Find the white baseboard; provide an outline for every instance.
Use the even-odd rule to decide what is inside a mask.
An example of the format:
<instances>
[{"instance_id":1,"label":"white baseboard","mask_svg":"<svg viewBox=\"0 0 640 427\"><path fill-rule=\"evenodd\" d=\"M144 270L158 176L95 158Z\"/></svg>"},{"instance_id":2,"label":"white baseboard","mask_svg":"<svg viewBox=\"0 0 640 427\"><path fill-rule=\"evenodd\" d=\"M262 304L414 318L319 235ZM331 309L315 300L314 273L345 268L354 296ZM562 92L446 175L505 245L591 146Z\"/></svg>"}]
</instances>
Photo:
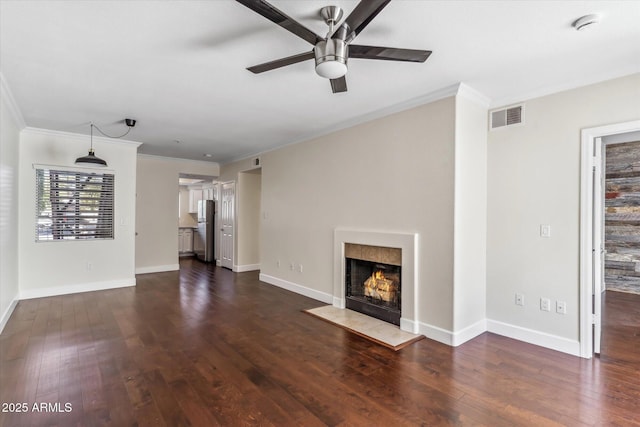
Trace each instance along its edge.
<instances>
[{"instance_id":1,"label":"white baseboard","mask_svg":"<svg viewBox=\"0 0 640 427\"><path fill-rule=\"evenodd\" d=\"M576 340L572 340L562 337L534 330L513 325L493 320L487 319L487 331L532 344L570 354L576 356L580 357L580 342Z\"/></svg>"},{"instance_id":2,"label":"white baseboard","mask_svg":"<svg viewBox=\"0 0 640 427\"><path fill-rule=\"evenodd\" d=\"M168 265L162 265L147 267L141 267L135 269L135 274L142 274L162 272L173 271L179 270L179 264L170 264Z\"/></svg>"},{"instance_id":3,"label":"white baseboard","mask_svg":"<svg viewBox=\"0 0 640 427\"><path fill-rule=\"evenodd\" d=\"M291 282L261 273L259 276L259 280L267 283L293 292L328 304L333 304L333 295L328 293L322 292Z\"/></svg>"},{"instance_id":4,"label":"white baseboard","mask_svg":"<svg viewBox=\"0 0 640 427\"><path fill-rule=\"evenodd\" d=\"M482 319L477 322L459 331L455 332L421 322L417 322L418 329L417 333L424 335L429 338L447 345L455 347L460 345L468 341L485 332L487 329L486 319Z\"/></svg>"},{"instance_id":5,"label":"white baseboard","mask_svg":"<svg viewBox=\"0 0 640 427\"><path fill-rule=\"evenodd\" d=\"M3 333L2 332L13 312L19 300L18 299L18 295L16 295L0 318L0 333Z\"/></svg>"},{"instance_id":6,"label":"white baseboard","mask_svg":"<svg viewBox=\"0 0 640 427\"><path fill-rule=\"evenodd\" d=\"M337 297L333 296L332 305L337 308L341 309L345 309L345 300Z\"/></svg>"},{"instance_id":7,"label":"white baseboard","mask_svg":"<svg viewBox=\"0 0 640 427\"><path fill-rule=\"evenodd\" d=\"M418 329L417 333L421 334L428 338L442 343L447 345L452 346L453 340L453 334L451 331L440 328L436 326L431 325L421 322L417 322Z\"/></svg>"},{"instance_id":8,"label":"white baseboard","mask_svg":"<svg viewBox=\"0 0 640 427\"><path fill-rule=\"evenodd\" d=\"M418 322L413 321L413 320L402 318L400 318L400 329L404 331L416 334L419 334L419 327Z\"/></svg>"},{"instance_id":9,"label":"white baseboard","mask_svg":"<svg viewBox=\"0 0 640 427\"><path fill-rule=\"evenodd\" d=\"M460 345L466 342L487 331L487 319L482 319L477 322L463 329L452 334L452 341L451 345L455 347Z\"/></svg>"},{"instance_id":10,"label":"white baseboard","mask_svg":"<svg viewBox=\"0 0 640 427\"><path fill-rule=\"evenodd\" d=\"M247 265L234 265L233 267L233 271L236 272L246 272L251 271L260 270L260 264L249 264Z\"/></svg>"},{"instance_id":11,"label":"white baseboard","mask_svg":"<svg viewBox=\"0 0 640 427\"><path fill-rule=\"evenodd\" d=\"M47 288L29 289L20 291L20 299L29 299L78 293L127 287L136 286L136 279L135 278L90 283L84 284L80 284Z\"/></svg>"}]
</instances>

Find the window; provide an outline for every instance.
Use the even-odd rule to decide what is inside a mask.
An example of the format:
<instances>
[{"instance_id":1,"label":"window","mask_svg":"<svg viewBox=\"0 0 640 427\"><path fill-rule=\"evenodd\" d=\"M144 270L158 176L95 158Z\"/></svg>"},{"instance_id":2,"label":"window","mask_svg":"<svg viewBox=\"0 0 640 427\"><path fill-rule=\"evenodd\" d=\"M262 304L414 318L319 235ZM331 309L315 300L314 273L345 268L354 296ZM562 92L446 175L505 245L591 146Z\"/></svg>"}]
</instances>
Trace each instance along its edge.
<instances>
[{"instance_id":1,"label":"window","mask_svg":"<svg viewBox=\"0 0 640 427\"><path fill-rule=\"evenodd\" d=\"M114 174L71 171L36 168L36 241L74 240L113 239L114 233Z\"/></svg>"}]
</instances>

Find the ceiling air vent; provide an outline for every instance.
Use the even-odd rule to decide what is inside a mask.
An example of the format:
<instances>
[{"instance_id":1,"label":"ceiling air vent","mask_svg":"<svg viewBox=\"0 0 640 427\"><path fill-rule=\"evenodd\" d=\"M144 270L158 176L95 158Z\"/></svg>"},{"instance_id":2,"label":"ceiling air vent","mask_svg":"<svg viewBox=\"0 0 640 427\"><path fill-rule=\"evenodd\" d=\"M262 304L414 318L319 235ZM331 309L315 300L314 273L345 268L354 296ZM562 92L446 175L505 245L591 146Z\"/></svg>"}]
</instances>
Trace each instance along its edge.
<instances>
[{"instance_id":1,"label":"ceiling air vent","mask_svg":"<svg viewBox=\"0 0 640 427\"><path fill-rule=\"evenodd\" d=\"M522 124L524 121L524 105L518 105L490 112L490 128L491 130L507 126Z\"/></svg>"}]
</instances>

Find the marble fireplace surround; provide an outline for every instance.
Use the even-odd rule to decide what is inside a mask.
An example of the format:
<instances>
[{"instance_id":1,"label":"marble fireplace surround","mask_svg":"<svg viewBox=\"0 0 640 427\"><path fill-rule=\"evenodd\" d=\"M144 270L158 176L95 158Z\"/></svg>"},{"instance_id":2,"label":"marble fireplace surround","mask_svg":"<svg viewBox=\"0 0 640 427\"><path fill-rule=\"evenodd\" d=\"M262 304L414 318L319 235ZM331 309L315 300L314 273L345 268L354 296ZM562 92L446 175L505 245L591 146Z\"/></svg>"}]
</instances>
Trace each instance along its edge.
<instances>
[{"instance_id":1,"label":"marble fireplace surround","mask_svg":"<svg viewBox=\"0 0 640 427\"><path fill-rule=\"evenodd\" d=\"M401 297L402 303L400 325L401 330L413 333L418 333L417 309L418 293L417 285L418 281L418 233L386 232L336 228L334 232L334 269L333 292L333 307L345 309L345 243L396 248L400 248L402 252L402 276Z\"/></svg>"}]
</instances>

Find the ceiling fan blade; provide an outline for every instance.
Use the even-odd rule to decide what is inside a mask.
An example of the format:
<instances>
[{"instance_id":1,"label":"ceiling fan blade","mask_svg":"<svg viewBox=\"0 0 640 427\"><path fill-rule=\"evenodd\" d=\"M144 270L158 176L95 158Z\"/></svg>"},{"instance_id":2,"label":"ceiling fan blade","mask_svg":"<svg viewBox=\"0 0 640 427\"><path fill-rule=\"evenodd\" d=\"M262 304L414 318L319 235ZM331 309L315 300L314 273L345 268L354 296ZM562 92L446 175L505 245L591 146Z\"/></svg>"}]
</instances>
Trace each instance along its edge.
<instances>
[{"instance_id":1,"label":"ceiling fan blade","mask_svg":"<svg viewBox=\"0 0 640 427\"><path fill-rule=\"evenodd\" d=\"M347 92L347 87L345 75L341 77L336 79L331 79L330 81L333 93Z\"/></svg>"},{"instance_id":2,"label":"ceiling fan blade","mask_svg":"<svg viewBox=\"0 0 640 427\"><path fill-rule=\"evenodd\" d=\"M391 0L361 0L360 2L347 18L346 18L344 22L332 36L332 38L342 38L348 43L352 41L377 15Z\"/></svg>"},{"instance_id":3,"label":"ceiling fan blade","mask_svg":"<svg viewBox=\"0 0 640 427\"><path fill-rule=\"evenodd\" d=\"M427 50L422 50L408 49L374 46L354 45L349 45L349 58L371 59L397 61L416 62L425 62L432 52Z\"/></svg>"},{"instance_id":4,"label":"ceiling fan blade","mask_svg":"<svg viewBox=\"0 0 640 427\"><path fill-rule=\"evenodd\" d=\"M307 28L292 18L288 16L264 0L235 0L238 2L287 30L314 45L323 38Z\"/></svg>"},{"instance_id":5,"label":"ceiling fan blade","mask_svg":"<svg viewBox=\"0 0 640 427\"><path fill-rule=\"evenodd\" d=\"M268 71L286 66L301 62L307 60L316 58L313 49L312 51L283 58L249 67L246 69L256 74Z\"/></svg>"}]
</instances>

